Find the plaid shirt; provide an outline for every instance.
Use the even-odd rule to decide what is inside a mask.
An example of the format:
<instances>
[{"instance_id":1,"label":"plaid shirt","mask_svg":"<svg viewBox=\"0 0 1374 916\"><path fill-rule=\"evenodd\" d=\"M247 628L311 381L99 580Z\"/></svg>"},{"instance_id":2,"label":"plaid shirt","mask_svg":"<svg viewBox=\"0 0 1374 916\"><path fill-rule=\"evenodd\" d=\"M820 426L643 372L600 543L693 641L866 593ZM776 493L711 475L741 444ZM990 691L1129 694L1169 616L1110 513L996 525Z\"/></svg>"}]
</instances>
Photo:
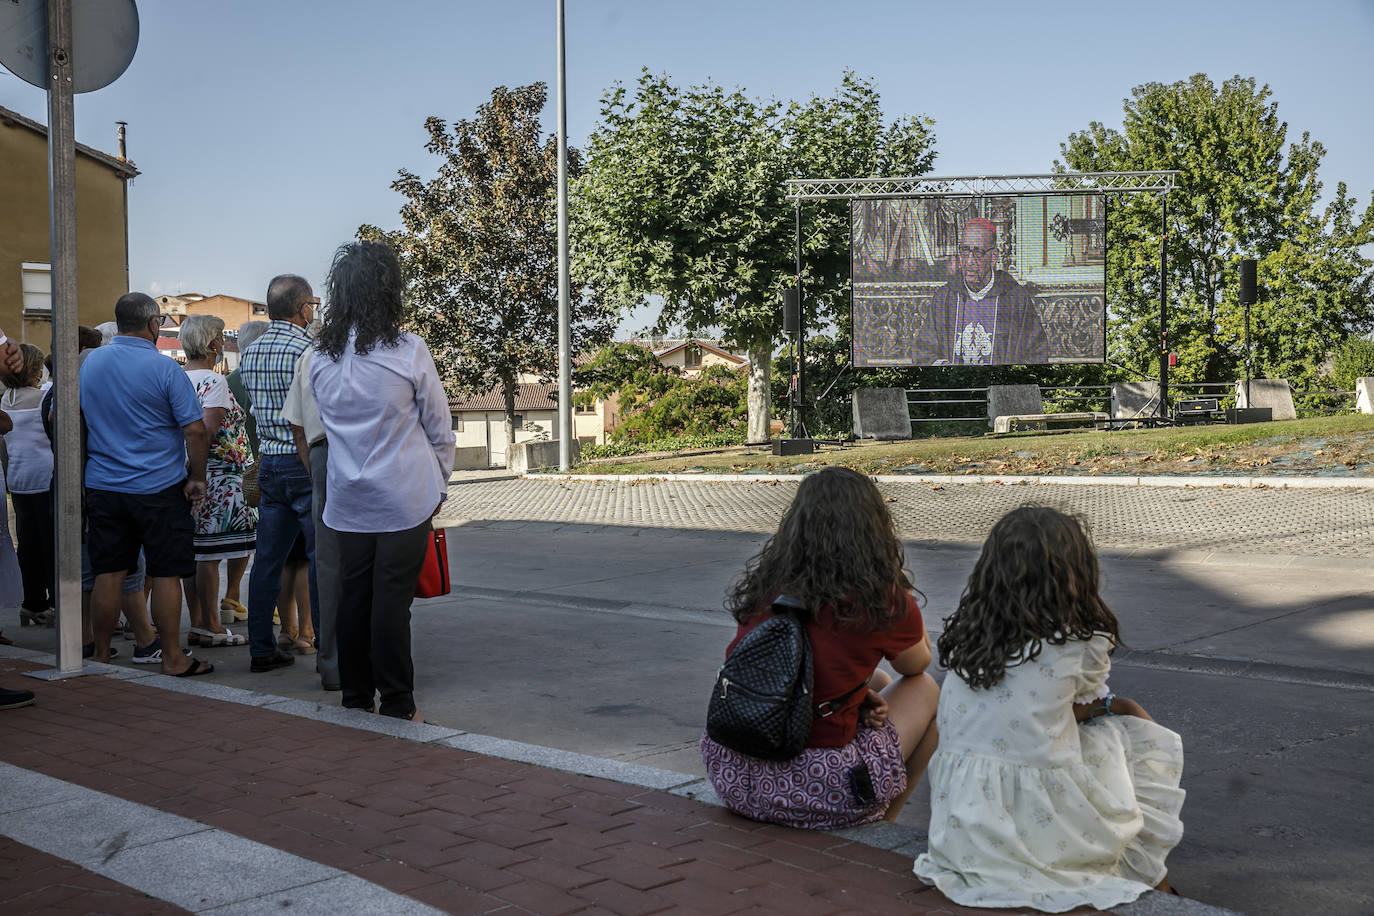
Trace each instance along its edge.
<instances>
[{"instance_id":1,"label":"plaid shirt","mask_svg":"<svg viewBox=\"0 0 1374 916\"><path fill-rule=\"evenodd\" d=\"M283 320L273 320L266 331L242 353L239 372L250 399L252 413L256 421L259 441L259 455L295 455L295 447L289 423L280 416L293 377L296 361L310 344L310 338L302 328Z\"/></svg>"}]
</instances>

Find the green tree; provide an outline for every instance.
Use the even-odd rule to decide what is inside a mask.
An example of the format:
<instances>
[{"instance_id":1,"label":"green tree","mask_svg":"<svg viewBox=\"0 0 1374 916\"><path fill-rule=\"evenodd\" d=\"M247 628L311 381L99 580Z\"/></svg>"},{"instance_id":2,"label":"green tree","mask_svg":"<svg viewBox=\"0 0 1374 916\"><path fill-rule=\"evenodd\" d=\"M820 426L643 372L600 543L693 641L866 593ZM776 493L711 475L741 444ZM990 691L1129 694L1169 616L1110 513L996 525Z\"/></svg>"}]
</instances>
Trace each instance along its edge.
<instances>
[{"instance_id":1,"label":"green tree","mask_svg":"<svg viewBox=\"0 0 1374 916\"><path fill-rule=\"evenodd\" d=\"M407 199L400 212L403 228L388 233L368 224L359 228L358 236L384 238L397 249L406 273L410 328L426 339L450 393L475 394L499 386L504 400L507 443L514 443L515 398L520 374L554 375L557 369L558 269L556 227L557 146L555 137L542 135L539 118L546 101L546 85L538 83L513 89L498 86L473 119L448 124L437 116L426 118L427 152L439 158L437 173L429 181L403 168L391 186ZM572 289L573 352L608 341L613 327L610 311ZM569 177L580 173L580 155L568 148Z\"/></svg>"},{"instance_id":2,"label":"green tree","mask_svg":"<svg viewBox=\"0 0 1374 916\"><path fill-rule=\"evenodd\" d=\"M1125 102L1121 131L1094 122L1063 144L1056 168L1084 171L1175 169L1182 171L1169 201L1168 260L1169 344L1179 355L1179 378L1222 382L1243 373L1244 342L1243 315L1234 281L1241 258L1258 258L1262 301L1252 310L1251 328L1256 373L1307 381L1328 352L1349 334L1371 326L1371 262L1358 251L1374 229L1374 198L1360 217L1343 184L1325 211L1317 209L1321 188L1317 173L1325 150L1307 134L1285 147L1287 131L1268 87L1238 76L1217 87L1202 73L1184 81L1139 86ZM1108 223L1108 293L1112 308L1108 358L1140 373L1156 375L1159 361L1158 284L1160 209L1157 198L1138 195L1113 200Z\"/></svg>"},{"instance_id":3,"label":"green tree","mask_svg":"<svg viewBox=\"0 0 1374 916\"><path fill-rule=\"evenodd\" d=\"M575 372L576 404L589 406L599 399L613 402L621 420L610 436L616 442L648 443L676 437L710 437L744 441L746 384L740 374L719 366L706 367L696 378L684 375L678 368L663 365L651 351L636 344L619 343L600 350Z\"/></svg>"},{"instance_id":4,"label":"green tree","mask_svg":"<svg viewBox=\"0 0 1374 916\"><path fill-rule=\"evenodd\" d=\"M1348 391L1355 389L1358 378L1374 376L1374 340L1361 336L1351 336L1339 347L1332 359L1332 380L1339 389Z\"/></svg>"},{"instance_id":5,"label":"green tree","mask_svg":"<svg viewBox=\"0 0 1374 916\"><path fill-rule=\"evenodd\" d=\"M794 205L785 198L786 178L925 174L935 156L930 119L909 117L885 124L874 84L847 73L835 95L798 102L764 101L712 84L683 89L645 69L632 92L618 83L603 97L600 125L589 140L586 171L576 184L573 201L574 261L577 280L620 310L643 304L650 295L663 298L658 330L681 324L691 334L715 327L749 351L748 440L768 439L770 362L781 327L781 292L796 281ZM849 216L846 204L807 205L803 220L803 277L809 326L829 321L848 327Z\"/></svg>"}]
</instances>

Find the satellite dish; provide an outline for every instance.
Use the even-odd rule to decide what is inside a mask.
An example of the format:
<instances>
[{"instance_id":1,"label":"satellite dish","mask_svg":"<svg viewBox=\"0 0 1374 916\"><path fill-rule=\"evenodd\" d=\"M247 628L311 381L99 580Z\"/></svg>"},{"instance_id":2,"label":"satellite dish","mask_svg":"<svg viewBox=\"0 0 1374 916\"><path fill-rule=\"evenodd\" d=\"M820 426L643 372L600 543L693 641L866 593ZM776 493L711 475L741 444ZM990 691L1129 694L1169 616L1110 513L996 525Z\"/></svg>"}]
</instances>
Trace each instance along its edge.
<instances>
[{"instance_id":1,"label":"satellite dish","mask_svg":"<svg viewBox=\"0 0 1374 916\"><path fill-rule=\"evenodd\" d=\"M94 91L109 85L125 72L133 58L138 44L139 24L135 0L72 0L72 24L73 92L78 93ZM0 4L0 63L21 79L41 89L50 90L50 75L46 0L3 0Z\"/></svg>"}]
</instances>

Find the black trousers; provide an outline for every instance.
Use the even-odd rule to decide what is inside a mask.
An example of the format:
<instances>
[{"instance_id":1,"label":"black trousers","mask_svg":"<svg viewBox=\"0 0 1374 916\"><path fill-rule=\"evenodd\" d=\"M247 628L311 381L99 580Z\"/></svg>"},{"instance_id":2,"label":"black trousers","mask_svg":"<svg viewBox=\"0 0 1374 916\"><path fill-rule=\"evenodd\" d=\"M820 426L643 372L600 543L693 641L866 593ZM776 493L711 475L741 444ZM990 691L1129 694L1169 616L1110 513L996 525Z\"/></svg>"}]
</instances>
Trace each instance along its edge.
<instances>
[{"instance_id":1,"label":"black trousers","mask_svg":"<svg viewBox=\"0 0 1374 916\"><path fill-rule=\"evenodd\" d=\"M428 520L407 531L379 533L335 532L340 576L336 630L343 707L372 709L376 695L380 695L379 713L405 719L415 714L414 677L410 638L410 608L432 525Z\"/></svg>"},{"instance_id":2,"label":"black trousers","mask_svg":"<svg viewBox=\"0 0 1374 916\"><path fill-rule=\"evenodd\" d=\"M22 605L25 610L40 612L55 606L54 521L51 491L32 494L11 494L15 515L17 546L16 551L21 573L24 595Z\"/></svg>"}]
</instances>

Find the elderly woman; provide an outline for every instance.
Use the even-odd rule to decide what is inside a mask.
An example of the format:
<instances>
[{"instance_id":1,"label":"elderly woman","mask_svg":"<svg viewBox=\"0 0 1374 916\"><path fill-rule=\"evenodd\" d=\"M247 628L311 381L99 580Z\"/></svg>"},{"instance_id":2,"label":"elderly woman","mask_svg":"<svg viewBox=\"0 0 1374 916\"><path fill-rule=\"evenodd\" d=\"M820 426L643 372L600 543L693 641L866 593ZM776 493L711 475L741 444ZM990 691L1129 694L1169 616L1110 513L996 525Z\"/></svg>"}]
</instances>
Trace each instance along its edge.
<instances>
[{"instance_id":1,"label":"elderly woman","mask_svg":"<svg viewBox=\"0 0 1374 916\"><path fill-rule=\"evenodd\" d=\"M424 340L401 330L403 281L396 254L383 242L365 241L342 246L335 255L328 280L328 309L310 368L309 380L330 446L327 461L326 499L322 522L335 534L341 578L336 626L342 705L418 721L410 640L410 607L431 529L431 521L446 496L455 447L446 395Z\"/></svg>"},{"instance_id":2,"label":"elderly woman","mask_svg":"<svg viewBox=\"0 0 1374 916\"><path fill-rule=\"evenodd\" d=\"M188 589L191 622L188 641L192 646L244 646L247 639L224 628L219 615L219 561L250 557L255 545L257 511L245 503L242 486L243 474L250 457L244 412L233 397L226 379L212 368L222 359L224 344L224 322L215 316L197 315L186 318L178 333L186 359L185 369L201 402L205 427L212 434L207 465L207 487L205 499L193 510L195 525L194 545L197 565L194 580L194 602Z\"/></svg>"},{"instance_id":3,"label":"elderly woman","mask_svg":"<svg viewBox=\"0 0 1374 916\"><path fill-rule=\"evenodd\" d=\"M44 431L40 407L49 383L44 383L44 353L30 344L20 344L25 366L20 374L2 379L6 390L0 401L0 407L14 424L3 436L7 453L6 481L14 509L19 561L24 593L20 612L22 625L37 624L52 625L55 602L54 550L54 524L50 491L54 466L52 450Z\"/></svg>"},{"instance_id":4,"label":"elderly woman","mask_svg":"<svg viewBox=\"0 0 1374 916\"><path fill-rule=\"evenodd\" d=\"M225 593L219 606L222 621L226 623L235 621L246 622L248 614L246 606L241 603L241 585L248 563L248 557L229 559L226 565L226 578ZM226 378L234 398L245 417L245 426L250 445L252 461L257 459L258 443L256 432L256 422L251 412L251 401L241 379L239 371L236 367ZM239 360L251 344L269 328L270 323L266 321L248 321L239 327L236 338Z\"/></svg>"}]
</instances>

